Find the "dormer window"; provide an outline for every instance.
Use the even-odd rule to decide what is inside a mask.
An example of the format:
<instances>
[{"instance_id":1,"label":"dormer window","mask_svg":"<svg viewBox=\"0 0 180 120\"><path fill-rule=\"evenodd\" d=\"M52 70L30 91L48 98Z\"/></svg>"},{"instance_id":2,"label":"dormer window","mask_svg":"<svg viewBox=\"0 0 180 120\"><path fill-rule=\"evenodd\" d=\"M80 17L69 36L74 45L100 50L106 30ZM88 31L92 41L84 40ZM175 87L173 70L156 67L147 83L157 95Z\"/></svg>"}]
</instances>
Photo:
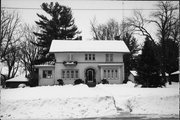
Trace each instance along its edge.
<instances>
[{"instance_id":1,"label":"dormer window","mask_svg":"<svg viewBox=\"0 0 180 120\"><path fill-rule=\"evenodd\" d=\"M88 61L94 61L95 59L95 54L85 54L85 60Z\"/></svg>"}]
</instances>

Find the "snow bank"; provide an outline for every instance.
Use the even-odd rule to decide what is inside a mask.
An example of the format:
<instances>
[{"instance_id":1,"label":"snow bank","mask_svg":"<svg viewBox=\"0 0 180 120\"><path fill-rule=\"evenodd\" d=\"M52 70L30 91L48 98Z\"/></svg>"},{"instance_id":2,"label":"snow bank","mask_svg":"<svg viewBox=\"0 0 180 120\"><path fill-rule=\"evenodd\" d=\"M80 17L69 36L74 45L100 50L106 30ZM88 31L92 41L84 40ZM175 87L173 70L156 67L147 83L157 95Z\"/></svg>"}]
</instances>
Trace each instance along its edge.
<instances>
[{"instance_id":1,"label":"snow bank","mask_svg":"<svg viewBox=\"0 0 180 120\"><path fill-rule=\"evenodd\" d=\"M69 118L75 118L94 117L106 115L114 115L118 113L114 104L114 99L112 96L108 96L102 92L88 87L85 85L79 85L75 86L69 85L65 85L67 86L50 86L44 87L30 88L26 88L10 89L2 90L1 109L1 117L7 119L5 118L12 119L52 119L62 118L60 119Z\"/></svg>"},{"instance_id":2,"label":"snow bank","mask_svg":"<svg viewBox=\"0 0 180 120\"><path fill-rule=\"evenodd\" d=\"M133 83L129 83L121 85L104 85L100 84L93 88L90 88L85 85L80 85L72 86L74 85L56 86L49 86L30 88L4 89L1 90L1 118L8 119L8 118L23 119L42 119L44 118L49 119L53 119L76 118L97 117L101 116L116 115L120 112L130 112L133 114L148 114L179 115L179 83L174 83L171 85L169 85L165 88L135 88Z\"/></svg>"},{"instance_id":3,"label":"snow bank","mask_svg":"<svg viewBox=\"0 0 180 120\"><path fill-rule=\"evenodd\" d=\"M42 99L24 100L6 101L6 103L2 102L2 113L4 118L17 119L53 119L51 118L56 119L61 118L59 119L72 118L93 117L107 115L113 115L118 114L114 105L114 101L113 97L105 96L103 97L94 97L74 98L68 98L60 99L62 98L50 99Z\"/></svg>"}]
</instances>

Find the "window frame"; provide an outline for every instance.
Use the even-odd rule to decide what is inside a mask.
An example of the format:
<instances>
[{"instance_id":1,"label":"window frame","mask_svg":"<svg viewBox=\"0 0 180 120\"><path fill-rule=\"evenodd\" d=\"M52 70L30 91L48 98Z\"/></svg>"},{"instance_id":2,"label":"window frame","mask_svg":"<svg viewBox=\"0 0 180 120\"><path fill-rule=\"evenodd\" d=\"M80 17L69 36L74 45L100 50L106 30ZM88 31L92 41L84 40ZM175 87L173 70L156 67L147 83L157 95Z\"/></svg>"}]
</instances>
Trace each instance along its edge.
<instances>
[{"instance_id":1,"label":"window frame","mask_svg":"<svg viewBox=\"0 0 180 120\"><path fill-rule=\"evenodd\" d=\"M78 79L79 77L79 70L77 69L62 69L61 72L61 76L62 74L61 78L64 79Z\"/></svg>"},{"instance_id":2,"label":"window frame","mask_svg":"<svg viewBox=\"0 0 180 120\"><path fill-rule=\"evenodd\" d=\"M85 56L85 61L95 61L96 59L96 55L93 53L86 53Z\"/></svg>"},{"instance_id":3,"label":"window frame","mask_svg":"<svg viewBox=\"0 0 180 120\"><path fill-rule=\"evenodd\" d=\"M106 62L114 62L114 54L112 53L107 53L109 54L105 54L105 58Z\"/></svg>"},{"instance_id":4,"label":"window frame","mask_svg":"<svg viewBox=\"0 0 180 120\"><path fill-rule=\"evenodd\" d=\"M53 70L42 70L42 78L45 79L52 79L53 77ZM49 72L50 72L50 73L49 74Z\"/></svg>"},{"instance_id":5,"label":"window frame","mask_svg":"<svg viewBox=\"0 0 180 120\"><path fill-rule=\"evenodd\" d=\"M118 74L118 68L104 68L103 71L103 78L109 80L115 80L119 79L120 76Z\"/></svg>"}]
</instances>

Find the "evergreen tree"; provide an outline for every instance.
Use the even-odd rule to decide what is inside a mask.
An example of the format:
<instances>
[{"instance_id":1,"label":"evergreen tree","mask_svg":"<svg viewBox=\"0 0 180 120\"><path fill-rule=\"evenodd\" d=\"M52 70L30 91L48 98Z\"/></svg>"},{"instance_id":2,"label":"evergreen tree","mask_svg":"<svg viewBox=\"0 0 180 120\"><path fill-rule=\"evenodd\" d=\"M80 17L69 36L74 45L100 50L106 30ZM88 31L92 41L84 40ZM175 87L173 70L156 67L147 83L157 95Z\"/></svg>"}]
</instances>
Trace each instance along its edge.
<instances>
[{"instance_id":1,"label":"evergreen tree","mask_svg":"<svg viewBox=\"0 0 180 120\"><path fill-rule=\"evenodd\" d=\"M170 73L171 73L178 70L178 55L179 53L178 48L179 50L178 45L178 41L173 40L171 39L167 39L169 40L165 41L166 45L165 43L166 49L165 57L166 63L165 68L167 73L170 75ZM171 84L171 78L169 78L169 84Z\"/></svg>"},{"instance_id":2,"label":"evergreen tree","mask_svg":"<svg viewBox=\"0 0 180 120\"><path fill-rule=\"evenodd\" d=\"M137 81L138 83L143 85L145 87L156 87L164 85L164 82L163 84L159 75L160 69L160 64L158 59L157 58L156 52L157 50L157 46L154 42L154 41L149 40L149 39L147 36L142 50L142 56L141 54L138 61L138 65L137 69L138 75L139 77Z\"/></svg>"},{"instance_id":3,"label":"evergreen tree","mask_svg":"<svg viewBox=\"0 0 180 120\"><path fill-rule=\"evenodd\" d=\"M124 83L126 83L128 81L128 77L130 73L130 70L134 69L138 66L136 66L136 61L134 55L139 49L138 48L137 40L130 34L126 32L124 36L123 35L123 40L127 46L130 51L130 53L123 55L123 57L125 68L125 79Z\"/></svg>"},{"instance_id":4,"label":"evergreen tree","mask_svg":"<svg viewBox=\"0 0 180 120\"><path fill-rule=\"evenodd\" d=\"M41 29L40 33L34 32L34 33L38 38L38 42L33 44L37 44L36 45L43 48L41 52L40 53L40 59L36 61L36 64L40 64L49 61L53 61L54 59L54 55L48 53L50 48L51 43L53 39L64 40L75 39L75 35L79 34L81 32L79 32L77 27L74 23L74 17L73 19L71 8L64 6L58 4L60 3L56 2L55 5L52 1L49 5L48 3L43 3L41 6L41 7L49 16L47 17L43 15L37 14L37 16L41 19L38 21L36 21L36 23Z\"/></svg>"}]
</instances>

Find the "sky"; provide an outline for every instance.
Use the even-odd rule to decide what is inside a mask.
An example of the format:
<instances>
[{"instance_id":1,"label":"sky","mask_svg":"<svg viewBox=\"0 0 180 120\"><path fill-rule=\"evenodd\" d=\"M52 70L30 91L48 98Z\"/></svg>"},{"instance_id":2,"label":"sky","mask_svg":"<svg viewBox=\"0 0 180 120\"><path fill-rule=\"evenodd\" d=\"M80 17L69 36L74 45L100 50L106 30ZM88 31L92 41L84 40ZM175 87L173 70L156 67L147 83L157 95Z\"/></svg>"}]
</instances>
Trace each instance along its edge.
<instances>
[{"instance_id":1,"label":"sky","mask_svg":"<svg viewBox=\"0 0 180 120\"><path fill-rule=\"evenodd\" d=\"M38 16L36 15L37 13L45 15L47 15L40 7L43 2L48 2L46 3L54 2L58 2L62 5L66 6L71 7L73 15L75 19L75 23L80 31L82 32L81 34L83 39L87 40L92 38L91 28L90 23L95 18L96 18L97 24L101 24L105 23L110 19L112 18L121 23L123 19L124 18L133 16L133 9L142 9L142 12L145 17L149 18L149 15L155 10L153 9L157 9L155 5L156 5L157 1L129 1L113 0L115 1L107 0L1 0L2 7L18 8L20 9L6 9L10 11L15 10L18 12L21 17L21 21L28 24L32 25L36 25L35 22L39 20ZM154 38L156 37L155 33L156 31L153 26L147 26L148 31L151 33ZM143 42L143 38L139 36L135 36L141 40L138 42ZM26 8L31 8L29 9ZM151 9L149 10L146 9Z\"/></svg>"}]
</instances>

